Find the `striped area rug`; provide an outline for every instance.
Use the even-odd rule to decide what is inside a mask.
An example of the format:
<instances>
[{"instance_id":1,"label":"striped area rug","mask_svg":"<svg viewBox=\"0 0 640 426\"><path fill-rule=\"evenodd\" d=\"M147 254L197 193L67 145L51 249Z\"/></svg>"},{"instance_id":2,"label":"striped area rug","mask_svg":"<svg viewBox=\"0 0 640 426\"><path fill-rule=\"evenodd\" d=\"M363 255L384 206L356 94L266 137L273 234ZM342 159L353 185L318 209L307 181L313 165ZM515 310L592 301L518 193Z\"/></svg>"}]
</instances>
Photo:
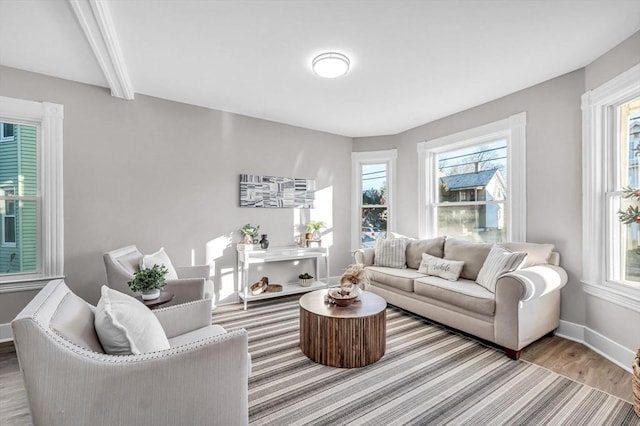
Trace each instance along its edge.
<instances>
[{"instance_id":1,"label":"striped area rug","mask_svg":"<svg viewBox=\"0 0 640 426\"><path fill-rule=\"evenodd\" d=\"M214 311L213 322L228 329L242 327L248 330L253 369L249 384L249 420L252 425L436 425L444 424L467 425L640 425L640 418L635 416L631 404L600 391L578 383L538 366L522 361L512 361L500 352L391 306L387 310L387 351L380 361L366 367L354 369L340 369L317 364L307 358L299 349L299 315L298 300L296 296L250 303L248 311L227 307Z\"/></svg>"}]
</instances>

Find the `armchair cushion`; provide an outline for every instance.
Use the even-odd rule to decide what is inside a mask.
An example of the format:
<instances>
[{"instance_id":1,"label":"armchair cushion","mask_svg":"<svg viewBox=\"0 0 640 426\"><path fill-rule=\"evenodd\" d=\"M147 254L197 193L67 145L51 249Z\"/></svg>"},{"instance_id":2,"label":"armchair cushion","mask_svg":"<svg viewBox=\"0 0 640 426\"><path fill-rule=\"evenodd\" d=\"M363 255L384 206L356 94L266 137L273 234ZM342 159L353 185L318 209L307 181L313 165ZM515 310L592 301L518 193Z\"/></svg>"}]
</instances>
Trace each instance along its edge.
<instances>
[{"instance_id":1,"label":"armchair cushion","mask_svg":"<svg viewBox=\"0 0 640 426\"><path fill-rule=\"evenodd\" d=\"M166 279L178 279L178 275L171 261L165 251L163 247L161 247L158 252L151 254L143 256L140 262L140 269L152 268L156 264L160 266L164 265L167 269Z\"/></svg>"},{"instance_id":2,"label":"armchair cushion","mask_svg":"<svg viewBox=\"0 0 640 426\"><path fill-rule=\"evenodd\" d=\"M171 347L164 331L159 321L148 308L134 298L111 289L106 286L102 286L100 299L96 308L94 321L96 332L99 338L100 342L106 353L114 355L119 354L123 355L148 353L167 349Z\"/></svg>"}]
</instances>

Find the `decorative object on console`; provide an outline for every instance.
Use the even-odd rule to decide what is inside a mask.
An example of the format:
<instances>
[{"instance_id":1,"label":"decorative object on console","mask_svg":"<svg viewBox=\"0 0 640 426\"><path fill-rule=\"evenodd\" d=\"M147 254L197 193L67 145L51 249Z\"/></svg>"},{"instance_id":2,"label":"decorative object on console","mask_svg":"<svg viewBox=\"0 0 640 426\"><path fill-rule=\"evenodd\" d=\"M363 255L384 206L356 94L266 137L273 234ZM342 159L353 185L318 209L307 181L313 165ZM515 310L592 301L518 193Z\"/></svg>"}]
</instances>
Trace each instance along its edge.
<instances>
[{"instance_id":1,"label":"decorative object on console","mask_svg":"<svg viewBox=\"0 0 640 426\"><path fill-rule=\"evenodd\" d=\"M250 287L250 291L252 295L257 295L262 293L266 290L269 285L269 281L268 277L262 277L261 280L255 283Z\"/></svg>"},{"instance_id":2,"label":"decorative object on console","mask_svg":"<svg viewBox=\"0 0 640 426\"><path fill-rule=\"evenodd\" d=\"M305 274L301 274L298 276L299 282L299 284L304 287L306 287L310 286L313 281L314 277L307 273L303 273Z\"/></svg>"},{"instance_id":3,"label":"decorative object on console","mask_svg":"<svg viewBox=\"0 0 640 426\"><path fill-rule=\"evenodd\" d=\"M261 248L266 250L267 248L268 250L269 244L268 236L267 234L263 234L261 235L261 239L259 242Z\"/></svg>"},{"instance_id":4,"label":"decorative object on console","mask_svg":"<svg viewBox=\"0 0 640 426\"><path fill-rule=\"evenodd\" d=\"M273 208L313 208L313 204L315 196L315 180L282 177L240 174L240 207Z\"/></svg>"},{"instance_id":5,"label":"decorative object on console","mask_svg":"<svg viewBox=\"0 0 640 426\"><path fill-rule=\"evenodd\" d=\"M311 238L305 238L308 240L312 240L315 241L320 240L321 235L319 231L324 228L326 228L326 223L323 221L311 221L307 223L306 228L307 226L307 231L311 232ZM308 234L305 234L305 237L307 237Z\"/></svg>"},{"instance_id":6,"label":"decorative object on console","mask_svg":"<svg viewBox=\"0 0 640 426\"><path fill-rule=\"evenodd\" d=\"M127 283L132 291L142 293L142 300L152 300L158 298L160 295L160 291L166 284L165 276L168 272L167 267L163 265L154 264L152 267L143 269L134 273L133 279Z\"/></svg>"},{"instance_id":7,"label":"decorative object on console","mask_svg":"<svg viewBox=\"0 0 640 426\"><path fill-rule=\"evenodd\" d=\"M243 239L245 244L254 244L258 242L257 238L259 234L260 225L254 226L250 224L246 224L240 229L240 233L243 235Z\"/></svg>"}]
</instances>

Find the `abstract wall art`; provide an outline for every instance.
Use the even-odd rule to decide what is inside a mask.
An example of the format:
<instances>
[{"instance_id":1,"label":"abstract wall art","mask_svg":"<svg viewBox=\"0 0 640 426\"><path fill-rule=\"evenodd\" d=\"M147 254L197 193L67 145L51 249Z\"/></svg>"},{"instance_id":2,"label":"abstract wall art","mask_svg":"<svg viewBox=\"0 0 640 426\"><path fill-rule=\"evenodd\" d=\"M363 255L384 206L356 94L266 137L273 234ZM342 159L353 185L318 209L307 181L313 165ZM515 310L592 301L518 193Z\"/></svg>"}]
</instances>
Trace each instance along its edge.
<instances>
[{"instance_id":1,"label":"abstract wall art","mask_svg":"<svg viewBox=\"0 0 640 426\"><path fill-rule=\"evenodd\" d=\"M240 176L240 207L277 208L314 208L313 204L315 196L315 180L283 177L242 174Z\"/></svg>"}]
</instances>

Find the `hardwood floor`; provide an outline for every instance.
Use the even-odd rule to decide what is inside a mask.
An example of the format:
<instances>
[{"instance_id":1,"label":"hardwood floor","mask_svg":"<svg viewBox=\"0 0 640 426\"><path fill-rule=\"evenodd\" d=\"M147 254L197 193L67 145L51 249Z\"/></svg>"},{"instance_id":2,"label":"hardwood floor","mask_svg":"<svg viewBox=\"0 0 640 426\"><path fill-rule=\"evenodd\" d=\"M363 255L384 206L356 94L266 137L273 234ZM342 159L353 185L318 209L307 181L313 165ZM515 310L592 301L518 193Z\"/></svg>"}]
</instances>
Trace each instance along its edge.
<instances>
[{"instance_id":1,"label":"hardwood floor","mask_svg":"<svg viewBox=\"0 0 640 426\"><path fill-rule=\"evenodd\" d=\"M582 344L559 337L545 337L523 349L520 359L536 364L576 381L611 394L629 402L633 404L631 374Z\"/></svg>"},{"instance_id":2,"label":"hardwood floor","mask_svg":"<svg viewBox=\"0 0 640 426\"><path fill-rule=\"evenodd\" d=\"M583 345L560 337L554 336L541 339L523 350L520 359L539 365L576 381L601 390L632 403L632 395L631 374L606 359ZM0 425L25 425L30 424L30 418L26 404L26 397L13 343L0 343Z\"/></svg>"}]
</instances>

